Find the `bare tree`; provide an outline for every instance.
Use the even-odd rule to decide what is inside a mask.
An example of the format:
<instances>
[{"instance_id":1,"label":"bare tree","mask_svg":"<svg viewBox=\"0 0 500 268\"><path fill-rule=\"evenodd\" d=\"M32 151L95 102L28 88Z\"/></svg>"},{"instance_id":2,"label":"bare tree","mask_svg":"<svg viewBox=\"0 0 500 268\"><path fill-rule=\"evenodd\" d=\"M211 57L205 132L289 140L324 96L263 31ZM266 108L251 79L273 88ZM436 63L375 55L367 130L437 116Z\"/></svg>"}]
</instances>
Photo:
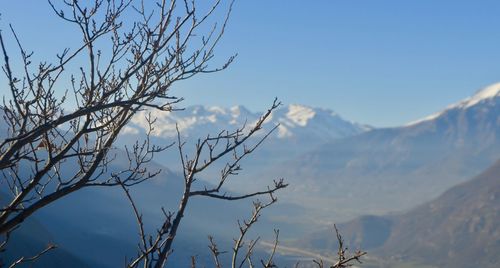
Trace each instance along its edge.
<instances>
[{"instance_id":1,"label":"bare tree","mask_svg":"<svg viewBox=\"0 0 500 268\"><path fill-rule=\"evenodd\" d=\"M232 131L224 130L217 135L199 139L191 156L186 155L186 144L179 133L176 143L183 169L184 187L177 211L164 211L164 220L153 234L147 234L142 215L129 190L133 186L157 176L160 171L146 168L156 154L173 146L173 143L160 146L151 143L150 138L156 119L148 117L149 130L144 141L125 149L129 165L125 169L111 171L110 166L115 160L113 152L117 138L133 116L145 109L153 109L168 113L177 111L176 104L183 100L169 94L175 84L199 74L216 72L226 69L236 57L231 55L220 67L210 67L216 47L223 35L233 6L233 0L224 5L221 0L214 0L212 6L203 11L198 9L195 1L159 0L153 9L148 1L118 0L100 0L88 1L66 0L55 3L49 0L48 4L61 20L75 27L83 41L78 47L62 49L55 62L33 63L33 52L26 49L12 25L9 30L19 55L20 69L12 68L11 52L3 32L0 32L0 43L4 60L2 68L8 83L8 94L4 96L0 109L7 128L6 136L0 144L0 183L10 194L0 210L0 250L8 247L10 234L37 211L62 198L87 187L121 187L130 202L139 227L140 241L137 256L128 263L128 267L164 267L172 250L172 245L191 198L197 196L231 201L264 195L272 198L269 203L255 202L251 219L240 224L240 235L233 248L232 267L241 267L246 263L253 268L252 253L258 239L248 244L248 250L243 258L238 258L248 229L256 222L262 209L277 201L273 194L288 185L281 179L277 180L265 190L233 196L222 191L229 177L238 173L241 160L253 152L271 132L252 139L280 103L275 100L267 112L255 123ZM227 161L215 186L204 185L196 178L216 161ZM226 8L221 23L210 28L205 26L217 11ZM35 260L56 246L51 245L33 257L21 257L10 266ZM278 243L278 232L276 232L276 243L269 260L260 262L265 267L275 267L273 259ZM214 241L210 239L216 267L220 267L218 250ZM63 104L71 99L74 103L74 109L65 110ZM74 166L69 175L65 166ZM124 18L134 20L124 24Z\"/></svg>"},{"instance_id":2,"label":"bare tree","mask_svg":"<svg viewBox=\"0 0 500 268\"><path fill-rule=\"evenodd\" d=\"M160 0L153 9L144 1L120 0L105 0L85 1L68 0L49 4L57 16L74 27L81 34L83 42L77 47L63 49L54 63L43 62L36 64L32 63L33 52L26 50L14 28L10 25L10 31L19 51L22 68L14 71L4 34L0 32L0 43L4 60L3 71L7 79L10 96L5 95L1 106L2 116L7 125L7 136L0 144L0 159L1 183L10 193L9 199L0 211L0 234L4 239L0 247L7 247L10 233L38 210L70 194L87 187L120 186L125 189L156 176L159 171L149 171L145 165L158 153L172 145L160 146L150 144L148 135L145 141L126 149L130 167L120 171L109 172L108 167L114 161L113 146L119 134L136 113L144 109L155 109L166 112L176 111L174 105L183 100L168 94L175 83L200 74L220 71L228 67L234 56L218 67L213 68L208 64L214 57L214 51L224 32L233 4L229 2L221 25L215 25L204 33L200 30L217 9L224 8L220 0L214 1L212 6L202 13L192 1ZM248 139L261 129L262 123L279 104L275 102L267 114L248 132L239 129L234 132L221 132L220 136L199 141L194 159L189 159L182 155L184 143L179 139L178 146L184 166L185 190L177 214L166 214L167 218L158 236L158 242L152 247L159 250L154 267L163 267L190 196L204 196L232 200L270 193L287 185L280 181L267 190L242 196L229 196L219 193L227 177L238 170L238 161L256 148L242 148ZM224 169L217 188L195 191L191 188L197 174L226 154L235 154L235 160ZM63 105L71 97L75 104L74 110L63 110ZM74 165L78 168L71 174L63 173L63 165ZM202 163L200 158L203 150L208 150L209 158ZM137 19L132 23L123 23L124 16ZM215 151L223 141L225 145L222 151ZM79 73L70 72L77 65ZM149 123L153 129L154 119L150 118ZM144 255L151 254L146 247ZM244 151L238 153L240 146Z\"/></svg>"}]
</instances>

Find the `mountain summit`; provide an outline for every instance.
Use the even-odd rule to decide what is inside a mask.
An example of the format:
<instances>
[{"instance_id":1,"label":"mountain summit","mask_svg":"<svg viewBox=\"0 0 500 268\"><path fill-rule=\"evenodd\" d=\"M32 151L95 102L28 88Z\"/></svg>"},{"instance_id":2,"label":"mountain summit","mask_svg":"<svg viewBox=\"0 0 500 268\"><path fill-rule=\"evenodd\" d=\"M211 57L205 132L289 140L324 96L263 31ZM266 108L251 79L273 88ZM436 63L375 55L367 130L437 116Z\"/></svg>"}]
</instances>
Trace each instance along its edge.
<instances>
[{"instance_id":1,"label":"mountain summit","mask_svg":"<svg viewBox=\"0 0 500 268\"><path fill-rule=\"evenodd\" d=\"M461 102L456 106L463 107L469 107L478 103L482 101L486 101L497 97L500 97L500 81L499 83L493 84L487 87L480 90L474 95L472 97L468 98Z\"/></svg>"},{"instance_id":2,"label":"mountain summit","mask_svg":"<svg viewBox=\"0 0 500 268\"><path fill-rule=\"evenodd\" d=\"M177 136L175 124L184 136L193 138L204 137L208 134L216 134L223 130L233 130L244 125L250 126L256 122L262 113L255 113L250 111L243 106L234 106L230 108L226 108L215 106L208 107L199 105L185 108L184 110L170 113L154 111L142 111L139 115L132 119L131 125L127 128L127 132L137 134L145 131L148 126L146 118L147 113L151 112L153 116L157 118L157 125L153 134L158 137L169 138ZM344 119L336 113L330 110L310 107L296 104L292 104L277 109L272 115L272 118L265 123L265 127L271 128L280 123L280 125L274 137L280 139L293 139L298 140L315 138L321 141L328 141L332 139L341 138L357 134L370 129L368 126L352 122Z\"/></svg>"},{"instance_id":3,"label":"mountain summit","mask_svg":"<svg viewBox=\"0 0 500 268\"><path fill-rule=\"evenodd\" d=\"M450 105L442 111L432 114L426 117L409 123L408 126L414 125L422 122L434 120L440 116L451 110L463 109L467 109L481 104L490 103L494 101L498 101L500 98L500 82L493 84L479 90L473 95L457 103Z\"/></svg>"}]
</instances>

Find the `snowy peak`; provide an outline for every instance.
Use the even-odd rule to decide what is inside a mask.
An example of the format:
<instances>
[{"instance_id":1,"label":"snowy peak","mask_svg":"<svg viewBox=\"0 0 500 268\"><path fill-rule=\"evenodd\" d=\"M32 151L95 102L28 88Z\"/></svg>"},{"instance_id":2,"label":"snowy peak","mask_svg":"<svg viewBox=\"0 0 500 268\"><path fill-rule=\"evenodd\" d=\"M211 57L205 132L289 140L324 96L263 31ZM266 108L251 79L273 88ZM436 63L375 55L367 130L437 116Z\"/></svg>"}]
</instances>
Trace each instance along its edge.
<instances>
[{"instance_id":1,"label":"snowy peak","mask_svg":"<svg viewBox=\"0 0 500 268\"><path fill-rule=\"evenodd\" d=\"M174 137L177 135L176 130L176 124L183 135L193 137L205 136L209 134L219 133L222 130L231 130L244 125L248 127L252 126L260 117L263 113L254 113L250 111L243 106L235 106L228 108L220 107L216 106L208 107L198 105L185 108L184 110L170 113L152 111L153 115L157 118L157 124L153 135L160 137ZM287 106L281 107L274 111L270 118L264 122L264 127L271 128L280 123L280 125L276 134L276 138L287 138L300 139L315 138L328 140L334 138L342 138L360 133L369 129L362 125L345 120L331 110L325 109L314 108L297 104L293 104ZM127 129L127 133L134 134L145 131L148 128L145 114L150 111L142 111L137 116L132 119L132 123Z\"/></svg>"},{"instance_id":2,"label":"snowy peak","mask_svg":"<svg viewBox=\"0 0 500 268\"><path fill-rule=\"evenodd\" d=\"M467 109L483 103L491 101L496 99L497 97L500 98L500 82L486 87L482 89L477 91L474 95L463 100L457 103L451 105L446 108L442 111L432 114L424 118L409 123L405 126L412 126L424 122L434 120L438 118L447 112L451 110L460 109Z\"/></svg>"},{"instance_id":3,"label":"snowy peak","mask_svg":"<svg viewBox=\"0 0 500 268\"><path fill-rule=\"evenodd\" d=\"M221 107L215 106L211 106L213 107L208 107L206 110L215 114L217 114L226 115L228 111L225 109Z\"/></svg>"},{"instance_id":4,"label":"snowy peak","mask_svg":"<svg viewBox=\"0 0 500 268\"><path fill-rule=\"evenodd\" d=\"M286 115L288 119L300 126L306 126L308 121L315 116L316 112L311 108L308 107L295 104L293 104L288 107L288 111Z\"/></svg>"},{"instance_id":5,"label":"snowy peak","mask_svg":"<svg viewBox=\"0 0 500 268\"><path fill-rule=\"evenodd\" d=\"M235 118L241 116L247 117L247 116L252 114L252 112L251 112L243 106L239 105L235 106L234 106L230 108L229 107L229 111L233 118Z\"/></svg>"},{"instance_id":6,"label":"snowy peak","mask_svg":"<svg viewBox=\"0 0 500 268\"><path fill-rule=\"evenodd\" d=\"M320 108L314 108L307 106L296 104L292 104L282 109L287 111L283 119L287 119L291 123L297 126L304 127L308 126L310 121L313 124L320 121L322 122L330 120L337 120L351 123L356 124L357 123L347 121L342 118L336 113L332 110Z\"/></svg>"},{"instance_id":7,"label":"snowy peak","mask_svg":"<svg viewBox=\"0 0 500 268\"><path fill-rule=\"evenodd\" d=\"M496 83L478 91L476 94L471 97L466 99L457 105L457 106L466 108L477 104L485 100L494 98L500 96L500 83Z\"/></svg>"}]
</instances>

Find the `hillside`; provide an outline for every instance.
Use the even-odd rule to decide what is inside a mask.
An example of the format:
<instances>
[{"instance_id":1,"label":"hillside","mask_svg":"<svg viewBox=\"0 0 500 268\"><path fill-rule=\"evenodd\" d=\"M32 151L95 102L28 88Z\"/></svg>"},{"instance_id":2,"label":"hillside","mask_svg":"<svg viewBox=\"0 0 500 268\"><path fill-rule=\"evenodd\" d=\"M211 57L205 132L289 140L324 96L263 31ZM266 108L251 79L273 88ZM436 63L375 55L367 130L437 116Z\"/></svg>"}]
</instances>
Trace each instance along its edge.
<instances>
[{"instance_id":1,"label":"hillside","mask_svg":"<svg viewBox=\"0 0 500 268\"><path fill-rule=\"evenodd\" d=\"M437 199L395 218L391 234L381 248L377 250L380 254L401 259L413 259L443 267L471 267L471 263L479 267L498 267L500 263L500 207L500 160L492 167L472 180L450 189Z\"/></svg>"},{"instance_id":2,"label":"hillside","mask_svg":"<svg viewBox=\"0 0 500 268\"><path fill-rule=\"evenodd\" d=\"M327 214L329 223L351 219L362 214L372 214L379 215L393 211L399 211L411 208L435 198L449 188L478 174L492 164L499 157L500 143L500 83L478 92L473 96L432 116L404 126L394 128L376 129L356 135L324 144L291 160L261 172L261 176L281 176L287 178L292 184L291 193L286 201L304 205L316 213L310 217L320 217Z\"/></svg>"},{"instance_id":3,"label":"hillside","mask_svg":"<svg viewBox=\"0 0 500 268\"><path fill-rule=\"evenodd\" d=\"M500 199L500 160L490 168L471 180L454 187L448 190L435 200L419 206L403 214L384 216L364 216L340 225L341 232L352 247L359 247L369 251L371 256L379 260L370 263L369 267L386 267L390 264L396 267L402 263L418 263L417 268L421 265L429 265L437 267L476 267L491 268L500 266ZM309 247L327 249L332 247L335 242L332 237L324 236L324 232L318 232L305 239Z\"/></svg>"}]
</instances>

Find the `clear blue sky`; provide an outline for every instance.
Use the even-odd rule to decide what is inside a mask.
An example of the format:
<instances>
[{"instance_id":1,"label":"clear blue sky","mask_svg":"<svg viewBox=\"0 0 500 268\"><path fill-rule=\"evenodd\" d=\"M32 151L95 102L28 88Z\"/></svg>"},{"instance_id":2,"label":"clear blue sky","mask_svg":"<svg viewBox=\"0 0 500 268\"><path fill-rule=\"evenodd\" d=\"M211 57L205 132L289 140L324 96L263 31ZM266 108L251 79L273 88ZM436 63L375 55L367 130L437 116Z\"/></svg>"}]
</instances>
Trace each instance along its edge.
<instances>
[{"instance_id":1,"label":"clear blue sky","mask_svg":"<svg viewBox=\"0 0 500 268\"><path fill-rule=\"evenodd\" d=\"M474 93L477 89L500 80L500 0L409 0L405 1L397 0L237 0L232 18L217 54L221 59L236 52L240 55L230 69L220 73L200 76L174 88L174 94L186 97L186 105L196 104L230 106L241 104L255 111L264 110L276 95L286 104L296 103L333 109L348 119L377 126L394 126L414 120L439 110ZM31 49L54 53L71 43L71 34L63 23L53 18L44 1L38 0L3 1L0 10L2 14L1 27L5 30L8 23L13 23Z\"/></svg>"}]
</instances>

